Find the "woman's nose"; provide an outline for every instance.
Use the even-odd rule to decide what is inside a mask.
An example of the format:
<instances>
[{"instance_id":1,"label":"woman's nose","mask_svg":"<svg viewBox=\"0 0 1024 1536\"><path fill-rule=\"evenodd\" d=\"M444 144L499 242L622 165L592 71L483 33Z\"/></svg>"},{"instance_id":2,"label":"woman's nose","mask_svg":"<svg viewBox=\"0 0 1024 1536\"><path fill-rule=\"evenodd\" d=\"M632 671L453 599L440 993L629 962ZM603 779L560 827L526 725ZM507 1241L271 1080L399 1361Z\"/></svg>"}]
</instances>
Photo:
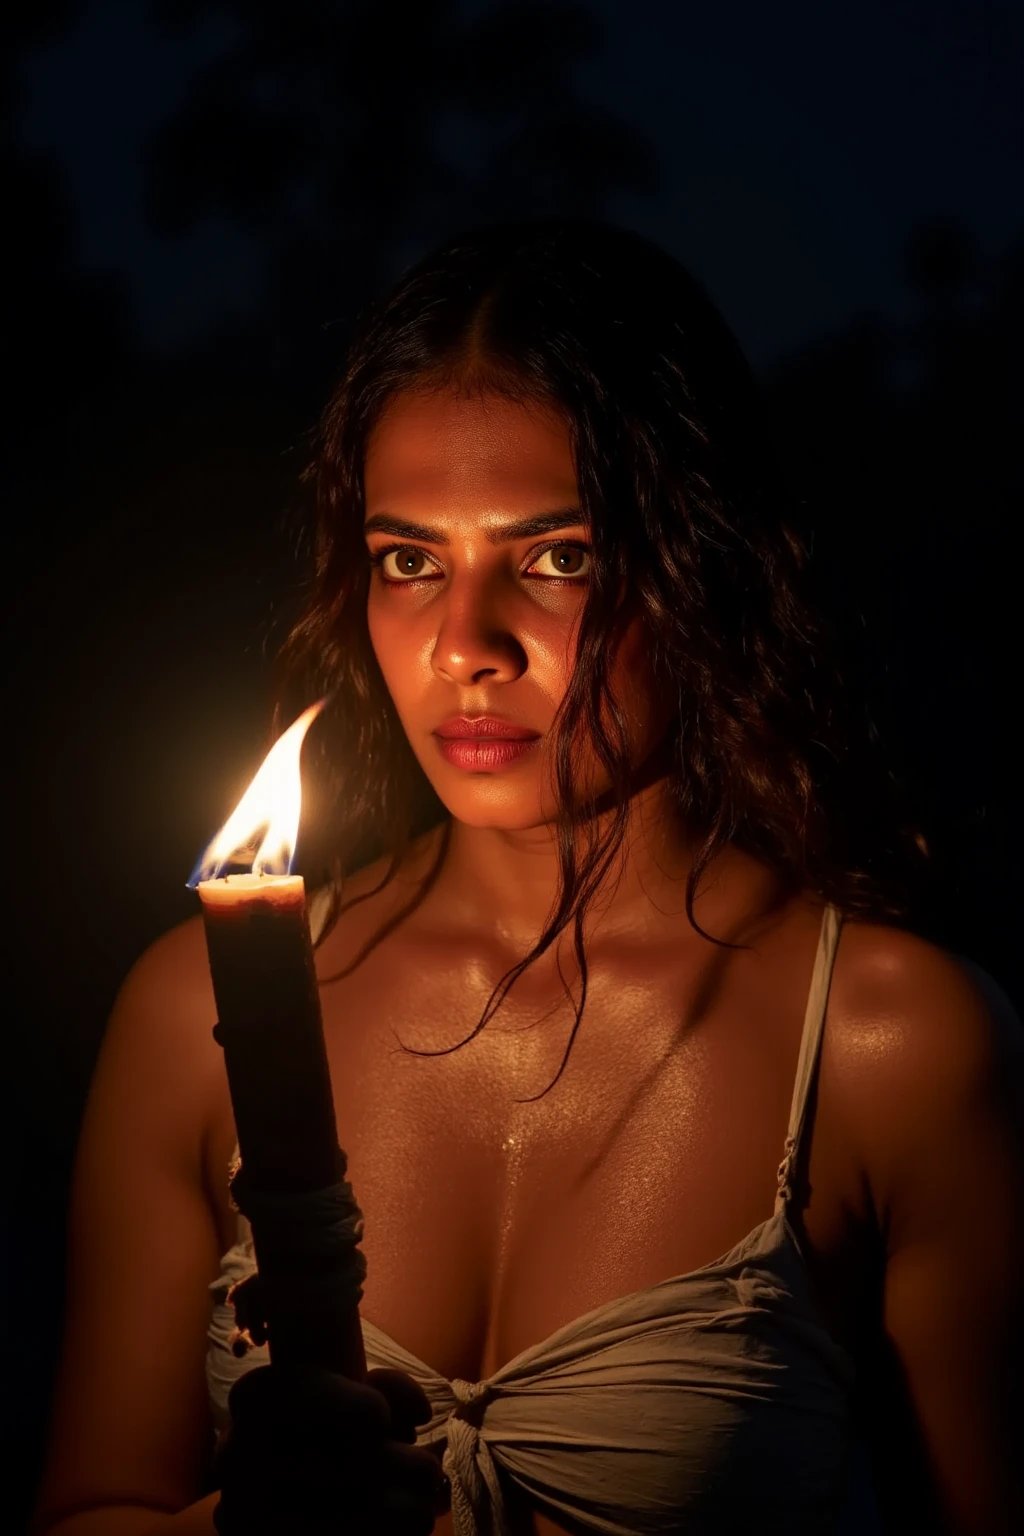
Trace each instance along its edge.
<instances>
[{"instance_id":1,"label":"woman's nose","mask_svg":"<svg viewBox=\"0 0 1024 1536\"><path fill-rule=\"evenodd\" d=\"M525 672L527 662L526 651L516 635L508 613L481 582L451 590L441 620L431 658L433 668L437 674L456 684L467 685L488 674L498 682L512 682Z\"/></svg>"}]
</instances>

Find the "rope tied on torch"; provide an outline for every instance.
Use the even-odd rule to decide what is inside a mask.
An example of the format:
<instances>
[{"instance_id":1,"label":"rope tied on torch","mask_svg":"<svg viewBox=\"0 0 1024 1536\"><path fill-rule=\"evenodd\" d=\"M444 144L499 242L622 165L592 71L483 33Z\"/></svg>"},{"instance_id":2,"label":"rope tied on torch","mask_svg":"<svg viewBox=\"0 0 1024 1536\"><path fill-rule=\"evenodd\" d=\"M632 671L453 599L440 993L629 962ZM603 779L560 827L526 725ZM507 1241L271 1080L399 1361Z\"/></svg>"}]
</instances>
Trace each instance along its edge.
<instances>
[{"instance_id":1,"label":"rope tied on torch","mask_svg":"<svg viewBox=\"0 0 1024 1536\"><path fill-rule=\"evenodd\" d=\"M277 1194L252 1189L239 1162L230 1181L231 1201L248 1221L258 1239L258 1256L263 1267L232 1285L226 1299L234 1307L236 1323L228 1342L237 1359L268 1341L268 1318L273 1315L276 1293L287 1294L293 1302L298 1298L314 1319L324 1304L358 1309L366 1275L366 1259L359 1246L365 1224L350 1183L343 1177L348 1168L345 1153L339 1148L339 1181L309 1192Z\"/></svg>"}]
</instances>

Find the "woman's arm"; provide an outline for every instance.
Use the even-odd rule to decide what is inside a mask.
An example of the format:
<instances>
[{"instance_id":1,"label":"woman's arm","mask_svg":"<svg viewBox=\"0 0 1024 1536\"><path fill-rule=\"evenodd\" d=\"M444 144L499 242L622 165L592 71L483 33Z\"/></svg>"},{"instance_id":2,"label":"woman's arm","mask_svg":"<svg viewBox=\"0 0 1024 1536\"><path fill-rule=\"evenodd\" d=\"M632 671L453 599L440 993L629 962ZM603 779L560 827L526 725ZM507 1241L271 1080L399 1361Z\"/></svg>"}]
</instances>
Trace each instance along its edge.
<instances>
[{"instance_id":1,"label":"woman's arm","mask_svg":"<svg viewBox=\"0 0 1024 1536\"><path fill-rule=\"evenodd\" d=\"M887 1530L943 1530L959 1536L1007 1536L1024 1528L1020 1448L1012 1431L1024 1368L1024 1139L1024 1032L1004 996L984 974L910 935L850 926L843 1011L848 1073L846 1102L885 1247L879 1339L869 1370L867 1417L881 1509Z\"/></svg>"},{"instance_id":2,"label":"woman's arm","mask_svg":"<svg viewBox=\"0 0 1024 1536\"><path fill-rule=\"evenodd\" d=\"M142 1536L150 1531L212 1533L210 1497L195 1511L166 1520L196 1499L211 1444L204 1361L210 1282L217 1272L219 1246L215 1220L204 1192L203 1151L223 1066L210 1034L215 1014L198 920L166 935L145 954L128 976L113 1010L90 1091L76 1159L71 1205L65 1338L53 1418L50 1450L33 1529L48 1536Z\"/></svg>"}]
</instances>

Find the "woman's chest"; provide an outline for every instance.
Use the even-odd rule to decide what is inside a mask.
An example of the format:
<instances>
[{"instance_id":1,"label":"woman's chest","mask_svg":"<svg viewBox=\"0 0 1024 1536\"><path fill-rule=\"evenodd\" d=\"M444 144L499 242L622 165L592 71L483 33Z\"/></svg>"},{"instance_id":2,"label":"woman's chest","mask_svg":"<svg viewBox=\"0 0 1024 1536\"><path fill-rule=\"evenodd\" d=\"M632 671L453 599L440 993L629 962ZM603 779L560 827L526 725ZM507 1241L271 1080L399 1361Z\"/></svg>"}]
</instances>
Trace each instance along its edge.
<instances>
[{"instance_id":1,"label":"woman's chest","mask_svg":"<svg viewBox=\"0 0 1024 1536\"><path fill-rule=\"evenodd\" d=\"M324 1013L341 1144L365 1219L366 1280L362 1314L442 1375L476 1381L565 1324L606 1302L700 1267L722 1255L772 1213L817 931L813 926L780 951L775 967L713 956L706 964L651 951L592 957L584 1013L566 1059L575 1016L552 962L524 975L483 1029L468 1042L504 969L500 961L406 931L382 942L350 976L323 988ZM853 1178L822 1087L808 1145L809 1198L797 1225L827 1323L843 1342L851 1337L857 1288L849 1210ZM561 966L578 999L579 979L565 949Z\"/></svg>"},{"instance_id":2,"label":"woman's chest","mask_svg":"<svg viewBox=\"0 0 1024 1536\"><path fill-rule=\"evenodd\" d=\"M585 1010L566 1060L575 1017L553 963L529 970L474 1039L469 1040L507 960L404 927L383 941L347 977L324 986L322 994L340 1141L365 1219L363 1246L368 1266L362 1316L444 1377L477 1381L575 1319L613 1300L702 1267L723 1254L772 1214L819 926L804 915L754 955L671 951L592 954ZM803 1206L791 1212L825 1324L837 1340L852 1349L868 1244L858 1212L860 1180L840 1133L831 1056L844 1021L830 1018L808 1121ZM218 1169L230 1153L233 1135L226 1099L213 1151ZM580 981L566 947L561 967L578 1001ZM224 1247L233 1240L233 1218L222 1201ZM337 969L338 948L321 956L323 976ZM535 1536L562 1528L535 1514ZM438 1536L450 1533L450 1516L435 1525Z\"/></svg>"}]
</instances>

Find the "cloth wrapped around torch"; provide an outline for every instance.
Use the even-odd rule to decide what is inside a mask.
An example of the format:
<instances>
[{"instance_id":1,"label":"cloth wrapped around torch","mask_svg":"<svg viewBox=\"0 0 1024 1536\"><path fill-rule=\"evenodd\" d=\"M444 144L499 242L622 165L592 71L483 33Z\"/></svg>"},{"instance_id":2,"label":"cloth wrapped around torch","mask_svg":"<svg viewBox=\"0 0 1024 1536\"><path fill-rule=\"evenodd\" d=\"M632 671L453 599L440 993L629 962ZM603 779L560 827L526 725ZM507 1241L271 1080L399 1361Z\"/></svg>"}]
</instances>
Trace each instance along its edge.
<instances>
[{"instance_id":1,"label":"cloth wrapped around torch","mask_svg":"<svg viewBox=\"0 0 1024 1536\"><path fill-rule=\"evenodd\" d=\"M273 1362L322 1366L362 1382L367 1374L358 1308L367 1266L359 1246L363 1220L346 1175L346 1157L339 1145L303 881L291 873L301 809L300 752L305 735L326 701L307 709L273 746L235 811L205 851L187 883L200 895L218 1023L213 1034L223 1049L240 1156L231 1180L232 1199L251 1225L257 1272L232 1289L238 1350L266 1342ZM224 873L251 861L240 852L253 849L250 872Z\"/></svg>"}]
</instances>

